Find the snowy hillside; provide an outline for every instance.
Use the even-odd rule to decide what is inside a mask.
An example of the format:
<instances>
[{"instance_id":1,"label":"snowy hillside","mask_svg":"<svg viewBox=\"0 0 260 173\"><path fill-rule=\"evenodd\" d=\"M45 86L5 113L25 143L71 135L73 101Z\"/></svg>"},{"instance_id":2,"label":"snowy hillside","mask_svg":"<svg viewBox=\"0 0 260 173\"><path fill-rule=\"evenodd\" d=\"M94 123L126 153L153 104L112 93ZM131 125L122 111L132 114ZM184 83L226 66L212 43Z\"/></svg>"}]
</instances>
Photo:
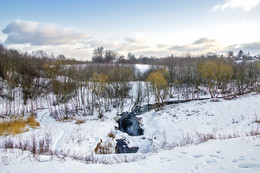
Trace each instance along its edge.
<instances>
[{"instance_id":1,"label":"snowy hillside","mask_svg":"<svg viewBox=\"0 0 260 173\"><path fill-rule=\"evenodd\" d=\"M99 172L103 170L110 172L114 172L122 170L125 172L159 172L157 171L170 172L174 171L181 172L258 172L260 169L260 140L259 136L260 132L260 95L256 93L246 94L233 100L226 100L220 99L217 103L210 100L198 101L194 101L166 106L163 110L157 112L153 110L138 116L142 119L141 123L144 130L144 135L132 137L114 128L118 126L114 118L116 115L116 109L106 113L104 119L98 119L94 116L76 117L72 120L62 121L57 121L51 118L47 109L39 110L37 119L41 126L37 129L30 129L30 131L14 136L0 136L1 151L0 154L1 159L0 166L0 172L32 172L70 172ZM38 154L35 156L27 151L22 151L18 149L5 149L5 145L12 143L13 148L19 148L18 145L32 145L36 141L38 148L40 145L40 141L46 141L47 138L49 142L49 153ZM116 139L121 139L125 138L129 147L139 147L137 154L115 154ZM102 145L108 146L110 154L97 154L94 152L97 145L102 140ZM110 163L113 165L102 165Z\"/></svg>"},{"instance_id":2,"label":"snowy hillside","mask_svg":"<svg viewBox=\"0 0 260 173\"><path fill-rule=\"evenodd\" d=\"M180 147L151 154L151 156L146 159L135 162L116 164L87 164L68 158L58 158L42 157L38 160L33 158L30 154L25 152L21 158L21 152L13 152L1 153L2 161L5 157L8 163L6 166L1 165L1 173L14 173L18 172L22 173L31 172L37 172L41 173L50 172L67 173L76 172L80 173L87 172L95 173L104 172L141 172L186 172L217 173L221 172L222 173L239 172L243 173L259 172L260 168L260 139L256 137L246 137L241 139L230 139L222 141L211 141L198 145L194 145L186 147Z\"/></svg>"}]
</instances>

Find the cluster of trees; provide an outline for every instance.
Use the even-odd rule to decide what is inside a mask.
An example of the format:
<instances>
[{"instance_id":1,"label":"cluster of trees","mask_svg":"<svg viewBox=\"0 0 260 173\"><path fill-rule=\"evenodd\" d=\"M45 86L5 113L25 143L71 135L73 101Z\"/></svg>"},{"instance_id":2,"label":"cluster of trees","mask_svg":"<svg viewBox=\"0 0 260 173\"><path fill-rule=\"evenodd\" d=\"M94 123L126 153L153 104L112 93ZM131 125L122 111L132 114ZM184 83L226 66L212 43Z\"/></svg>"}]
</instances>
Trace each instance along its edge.
<instances>
[{"instance_id":1,"label":"cluster of trees","mask_svg":"<svg viewBox=\"0 0 260 173\"><path fill-rule=\"evenodd\" d=\"M95 110L98 112L99 117L103 117L103 112L109 110L111 105L121 110L124 106L125 99L129 97L129 91L131 88L130 81L134 80L134 73L132 69L128 67L117 66L95 65L77 66L79 67L71 66L63 66L61 61L57 61L49 64L45 64L44 67L45 72L49 75L47 77L50 88L52 95L47 95L47 99L49 106L51 114L64 117L70 114L77 113L79 111L83 111L83 115L93 115Z\"/></svg>"},{"instance_id":2,"label":"cluster of trees","mask_svg":"<svg viewBox=\"0 0 260 173\"><path fill-rule=\"evenodd\" d=\"M174 97L177 99L191 100L200 98L202 94L209 94L214 99L220 96L228 98L254 90L259 89L260 66L260 62L245 62L237 63L228 59L212 57L207 58L203 57L192 58L188 57L184 58L168 57L151 61L153 62L157 61L157 65L151 65L151 69L142 74L136 72L135 65L117 63L113 63L117 55L112 51L105 51L102 47L95 49L92 60L94 63L83 64L74 60L69 60L62 56L54 58L41 51L31 54L22 54L15 50L9 50L0 45L0 98L3 102L0 114L9 115L21 115L27 112L35 113L42 106L47 106L51 114L58 118L63 118L74 114L91 115L97 113L100 118L105 111L109 111L112 106L121 112L125 106L126 100L131 100L132 105L137 105L145 102L149 104L153 102L157 103L157 110L161 109L167 100ZM137 61L133 54L128 53L128 60L132 62ZM132 81L136 81L134 92L130 94L133 85ZM124 58L120 57L123 63Z\"/></svg>"},{"instance_id":3,"label":"cluster of trees","mask_svg":"<svg viewBox=\"0 0 260 173\"><path fill-rule=\"evenodd\" d=\"M168 57L160 57L152 56L148 57L148 56L141 55L137 57L132 53L128 53L127 56L121 55L116 52L111 50L107 50L103 47L97 47L97 48L93 50L92 62L97 63L111 63L132 64L143 64L156 65L160 64L165 65L165 61L167 61L172 58L176 59L181 58L207 58L211 59L218 58L219 56L213 52L209 52L205 54L198 55L192 57L188 52L186 55L180 56L176 56L172 55ZM228 55L221 55L222 58L225 58L233 61L236 60L238 61L243 60L248 61L258 59L259 61L259 57L255 56L251 56L249 52L246 54L241 50L239 50L236 56L233 55L235 54L231 51L226 54Z\"/></svg>"},{"instance_id":4,"label":"cluster of trees","mask_svg":"<svg viewBox=\"0 0 260 173\"><path fill-rule=\"evenodd\" d=\"M15 112L25 112L27 108L26 106L21 106L21 104L26 105L28 104L28 100L37 100L45 91L45 85L43 85L41 78L43 74L41 72L42 68L42 64L48 60L45 58L40 58L32 57L27 54L21 54L15 50L8 50L4 48L4 47L0 45L0 69L1 73L0 78L0 95L3 101L5 101L5 112L7 115L11 115ZM35 106L34 104L31 104L31 108Z\"/></svg>"},{"instance_id":5,"label":"cluster of trees","mask_svg":"<svg viewBox=\"0 0 260 173\"><path fill-rule=\"evenodd\" d=\"M116 60L117 54L117 53L111 50L106 50L102 47L97 47L99 48L94 49L93 53L92 62L101 63L112 63Z\"/></svg>"},{"instance_id":6,"label":"cluster of trees","mask_svg":"<svg viewBox=\"0 0 260 173\"><path fill-rule=\"evenodd\" d=\"M135 77L134 68L130 65L127 66L115 65L96 64L74 65L74 59L72 62L63 57L58 56L58 58L54 59L41 51L37 54L22 54L15 50L9 50L1 46L0 49L0 97L3 102L5 102L1 110L1 114L10 116L11 115L24 114L28 112L34 113L42 106L48 106L50 113L57 118L65 117L82 111L84 115L93 114L96 110L101 118L104 111L108 111L111 105L120 110L124 107L125 99L129 97L129 91L131 87L130 81L134 81ZM47 103L47 105L42 104Z\"/></svg>"},{"instance_id":7,"label":"cluster of trees","mask_svg":"<svg viewBox=\"0 0 260 173\"><path fill-rule=\"evenodd\" d=\"M216 99L221 96L227 99L249 92L257 90L259 91L260 82L260 62L245 62L237 63L233 61L222 58L165 58L160 66L151 70L147 75L146 79L151 85L151 89L158 105L161 105L166 99L176 96L180 101L180 97L185 100L199 99L201 95L209 93L212 99Z\"/></svg>"},{"instance_id":8,"label":"cluster of trees","mask_svg":"<svg viewBox=\"0 0 260 173\"><path fill-rule=\"evenodd\" d=\"M138 63L145 64L151 64L156 62L156 59L159 60L155 57L149 57L141 56L138 58L133 54L132 53L128 53L126 57L124 55L120 55L114 51L110 50L106 50L102 47L97 47L97 48L93 50L92 62L97 63L112 63L129 64L134 64Z\"/></svg>"}]
</instances>

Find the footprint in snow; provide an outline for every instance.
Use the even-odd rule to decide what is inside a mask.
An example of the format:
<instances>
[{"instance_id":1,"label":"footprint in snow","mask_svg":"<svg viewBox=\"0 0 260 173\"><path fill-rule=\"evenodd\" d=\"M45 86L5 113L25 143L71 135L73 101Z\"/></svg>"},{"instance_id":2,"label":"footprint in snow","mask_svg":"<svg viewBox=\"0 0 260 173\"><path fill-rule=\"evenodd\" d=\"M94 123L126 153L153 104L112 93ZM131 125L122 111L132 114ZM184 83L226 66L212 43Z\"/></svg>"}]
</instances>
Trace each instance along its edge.
<instances>
[{"instance_id":1,"label":"footprint in snow","mask_svg":"<svg viewBox=\"0 0 260 173\"><path fill-rule=\"evenodd\" d=\"M163 160L167 159L165 158L167 157L161 157L158 159Z\"/></svg>"},{"instance_id":2,"label":"footprint in snow","mask_svg":"<svg viewBox=\"0 0 260 173\"><path fill-rule=\"evenodd\" d=\"M215 155L209 155L209 157L213 157L219 159L224 159L226 158Z\"/></svg>"},{"instance_id":3,"label":"footprint in snow","mask_svg":"<svg viewBox=\"0 0 260 173\"><path fill-rule=\"evenodd\" d=\"M193 155L193 157L198 158L200 158L204 156L201 154L197 154L199 155Z\"/></svg>"},{"instance_id":4,"label":"footprint in snow","mask_svg":"<svg viewBox=\"0 0 260 173\"><path fill-rule=\"evenodd\" d=\"M233 163L236 163L240 160L235 159L232 160Z\"/></svg>"},{"instance_id":5,"label":"footprint in snow","mask_svg":"<svg viewBox=\"0 0 260 173\"><path fill-rule=\"evenodd\" d=\"M207 158L206 163L210 164L211 163L216 163L217 162L216 159L208 159Z\"/></svg>"},{"instance_id":6,"label":"footprint in snow","mask_svg":"<svg viewBox=\"0 0 260 173\"><path fill-rule=\"evenodd\" d=\"M245 157L243 156L239 156L239 160L245 160Z\"/></svg>"},{"instance_id":7,"label":"footprint in snow","mask_svg":"<svg viewBox=\"0 0 260 173\"><path fill-rule=\"evenodd\" d=\"M187 154L187 152L181 152L181 154Z\"/></svg>"},{"instance_id":8,"label":"footprint in snow","mask_svg":"<svg viewBox=\"0 0 260 173\"><path fill-rule=\"evenodd\" d=\"M237 165L239 166L237 167L242 168L260 168L260 164L250 163L242 163Z\"/></svg>"},{"instance_id":9,"label":"footprint in snow","mask_svg":"<svg viewBox=\"0 0 260 173\"><path fill-rule=\"evenodd\" d=\"M237 159L233 159L232 162L235 163L245 160L245 157L243 156L239 156L239 158ZM255 160L255 158L250 159L253 160Z\"/></svg>"}]
</instances>

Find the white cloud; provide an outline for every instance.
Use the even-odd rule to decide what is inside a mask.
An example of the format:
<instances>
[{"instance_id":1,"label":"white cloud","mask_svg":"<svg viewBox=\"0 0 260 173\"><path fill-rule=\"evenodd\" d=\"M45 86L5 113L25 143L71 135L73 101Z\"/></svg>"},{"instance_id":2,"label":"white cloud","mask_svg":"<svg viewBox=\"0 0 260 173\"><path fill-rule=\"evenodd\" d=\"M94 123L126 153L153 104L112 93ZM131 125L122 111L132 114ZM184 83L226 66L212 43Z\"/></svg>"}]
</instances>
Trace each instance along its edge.
<instances>
[{"instance_id":1,"label":"white cloud","mask_svg":"<svg viewBox=\"0 0 260 173\"><path fill-rule=\"evenodd\" d=\"M151 46L148 41L148 38L142 34L137 33L137 34L134 35L129 37L129 36L120 40L111 39L105 40L95 40L95 39L87 41L85 44L85 48L90 48L103 47L106 49L117 51L120 53L125 54L127 54L127 52L138 52L138 51L147 49L147 48L151 47Z\"/></svg>"},{"instance_id":2,"label":"white cloud","mask_svg":"<svg viewBox=\"0 0 260 173\"><path fill-rule=\"evenodd\" d=\"M214 6L212 10L215 11L220 9L222 10L226 10L228 8L239 8L245 11L249 11L256 7L260 2L260 0L225 0L227 1L223 4L219 4L215 6Z\"/></svg>"},{"instance_id":3,"label":"white cloud","mask_svg":"<svg viewBox=\"0 0 260 173\"><path fill-rule=\"evenodd\" d=\"M0 33L0 43L1 45L4 41L5 39L6 41L7 36L5 35L1 32Z\"/></svg>"},{"instance_id":4,"label":"white cloud","mask_svg":"<svg viewBox=\"0 0 260 173\"><path fill-rule=\"evenodd\" d=\"M188 52L194 54L203 54L209 52L217 52L221 49L222 49L219 44L218 44L216 40L204 37L199 39L198 39L193 42L192 44L180 45L174 45L169 48L169 50L173 51L175 53L186 53Z\"/></svg>"},{"instance_id":5,"label":"white cloud","mask_svg":"<svg viewBox=\"0 0 260 173\"><path fill-rule=\"evenodd\" d=\"M171 44L167 44L163 43L164 44L156 44L156 47L160 48L164 49L162 48L167 48L171 47Z\"/></svg>"},{"instance_id":6,"label":"white cloud","mask_svg":"<svg viewBox=\"0 0 260 173\"><path fill-rule=\"evenodd\" d=\"M213 7L212 11L216 11L221 8L221 5L217 5Z\"/></svg>"},{"instance_id":7,"label":"white cloud","mask_svg":"<svg viewBox=\"0 0 260 173\"><path fill-rule=\"evenodd\" d=\"M49 55L52 51L55 55L64 54L68 58L75 58L79 60L91 60L93 51L96 47L103 46L107 50L111 50L115 51L120 55L126 55L130 52L136 55L136 57L142 55L147 56L151 56L164 57L173 54L177 56L181 56L187 53L191 55L205 54L209 52L220 53L224 53L228 51L233 51L235 52L241 49L246 52L250 52L252 55L260 53L260 42L250 42L239 44L229 44L225 46L221 45L218 41L204 37L197 39L189 44L166 44L162 43L154 44L150 44L150 39L146 42L136 42L130 43L126 40L135 40L134 38L130 39L128 37L118 41L106 40L100 41L93 39L85 43L77 43L69 45L44 45L39 46L27 44L8 45L8 48L14 48L24 52L25 51L31 52L38 50L45 50Z\"/></svg>"},{"instance_id":8,"label":"white cloud","mask_svg":"<svg viewBox=\"0 0 260 173\"><path fill-rule=\"evenodd\" d=\"M193 45L211 45L216 43L217 42L213 39L211 39L204 37L205 38L201 38L193 42Z\"/></svg>"},{"instance_id":9,"label":"white cloud","mask_svg":"<svg viewBox=\"0 0 260 173\"><path fill-rule=\"evenodd\" d=\"M129 37L125 38L125 41L131 44L142 44L147 42L148 40L148 38L144 36L136 35L138 36Z\"/></svg>"},{"instance_id":10,"label":"white cloud","mask_svg":"<svg viewBox=\"0 0 260 173\"><path fill-rule=\"evenodd\" d=\"M95 38L94 36L88 39L90 34L82 32L72 28L62 28L55 24L43 24L36 22L18 20L13 22L12 22L3 29L3 33L0 32L0 45L1 41L10 48L16 48L22 51L28 51L43 50L49 53L53 52L55 55L62 54L69 58L73 58L85 60L91 60L94 48L102 46L106 49L115 51L120 55L126 55L130 52L136 55L137 57L141 55L148 56L156 56L161 57L168 56L172 54L177 55L182 55L189 52L192 55L204 54L208 52L221 53L237 48L251 52L251 50L259 54L259 34L257 34L259 29L259 23L247 23L243 22L236 25L231 24L224 27L223 26L215 27L212 29L202 30L197 34L184 35L180 34L176 35L176 37L170 36L164 37L167 39L162 39L162 37L156 37L147 33L128 33L124 35L113 35L108 38ZM204 36L213 36L218 39L218 41ZM234 45L237 44L236 47L228 45ZM175 40L171 38L176 38Z\"/></svg>"},{"instance_id":11,"label":"white cloud","mask_svg":"<svg viewBox=\"0 0 260 173\"><path fill-rule=\"evenodd\" d=\"M42 24L37 22L31 21L25 21L17 20L12 22L3 29L2 32L8 36L4 42L6 44L20 44L41 45L61 45L75 43L81 41L90 37L90 34L79 31L72 28L63 28L59 26L56 24Z\"/></svg>"},{"instance_id":12,"label":"white cloud","mask_svg":"<svg viewBox=\"0 0 260 173\"><path fill-rule=\"evenodd\" d=\"M242 50L248 52L250 52L254 54L259 54L260 52L260 42L253 42L251 43L237 44L231 45L226 48L229 50L235 51Z\"/></svg>"}]
</instances>

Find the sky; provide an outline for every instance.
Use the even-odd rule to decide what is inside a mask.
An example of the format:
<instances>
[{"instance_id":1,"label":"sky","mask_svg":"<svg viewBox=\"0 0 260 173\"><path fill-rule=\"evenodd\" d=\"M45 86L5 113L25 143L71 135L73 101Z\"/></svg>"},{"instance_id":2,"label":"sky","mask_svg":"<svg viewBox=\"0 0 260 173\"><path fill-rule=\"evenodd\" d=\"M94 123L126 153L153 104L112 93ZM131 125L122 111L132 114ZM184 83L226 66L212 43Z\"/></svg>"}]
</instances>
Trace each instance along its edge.
<instances>
[{"instance_id":1,"label":"sky","mask_svg":"<svg viewBox=\"0 0 260 173\"><path fill-rule=\"evenodd\" d=\"M162 57L173 55L180 56L189 54L192 55L200 55L209 52L224 54L228 51L234 51L234 53L241 49L245 52L249 52L253 55L260 53L260 0L151 0L46 0L42 1L28 0L0 0L0 43L9 48L14 48L24 52L30 52L38 50L42 50L50 54L58 55L62 54L69 58L74 58L80 60L90 60L94 49L101 46L108 50L112 50L121 55L127 56L128 53L132 53L139 57L140 55Z\"/></svg>"}]
</instances>

